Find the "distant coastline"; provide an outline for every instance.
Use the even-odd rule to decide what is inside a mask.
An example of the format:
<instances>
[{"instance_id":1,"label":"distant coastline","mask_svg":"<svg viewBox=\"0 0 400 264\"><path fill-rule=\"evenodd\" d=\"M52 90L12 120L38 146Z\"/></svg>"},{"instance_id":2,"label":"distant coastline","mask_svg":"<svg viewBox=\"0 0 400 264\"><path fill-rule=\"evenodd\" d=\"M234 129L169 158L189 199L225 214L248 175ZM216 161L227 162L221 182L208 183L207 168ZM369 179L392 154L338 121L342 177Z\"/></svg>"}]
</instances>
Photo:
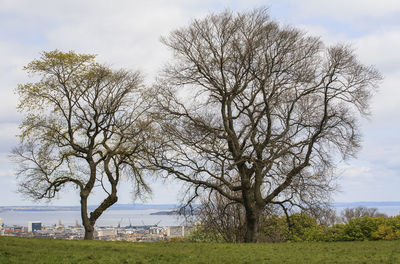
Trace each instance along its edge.
<instances>
[{"instance_id":1,"label":"distant coastline","mask_svg":"<svg viewBox=\"0 0 400 264\"><path fill-rule=\"evenodd\" d=\"M366 201L362 201L358 202L342 202L332 203L333 207L356 207L360 206L371 207L377 207L396 206L400 206L400 201L384 201L380 202Z\"/></svg>"},{"instance_id":2,"label":"distant coastline","mask_svg":"<svg viewBox=\"0 0 400 264\"><path fill-rule=\"evenodd\" d=\"M116 204L109 208L109 210L159 210L161 212L151 213L157 215L171 215L176 214L176 210L181 205L177 204ZM0 206L0 212L5 211L68 211L79 211L81 206ZM341 202L333 203L332 206L336 208L357 207L359 206L372 207L400 206L400 201L383 201L379 202L369 201L361 201L359 202ZM97 206L89 206L89 209L93 210Z\"/></svg>"},{"instance_id":3,"label":"distant coastline","mask_svg":"<svg viewBox=\"0 0 400 264\"><path fill-rule=\"evenodd\" d=\"M0 206L0 212L3 211L80 211L80 206ZM174 210L180 206L176 204L116 204L112 206L107 210L149 210L153 209L158 210ZM88 206L89 210L94 210L97 206L91 205L93 206Z\"/></svg>"},{"instance_id":4,"label":"distant coastline","mask_svg":"<svg viewBox=\"0 0 400 264\"><path fill-rule=\"evenodd\" d=\"M152 213L149 214L151 215L178 215L178 212L175 210L171 211L160 211Z\"/></svg>"}]
</instances>

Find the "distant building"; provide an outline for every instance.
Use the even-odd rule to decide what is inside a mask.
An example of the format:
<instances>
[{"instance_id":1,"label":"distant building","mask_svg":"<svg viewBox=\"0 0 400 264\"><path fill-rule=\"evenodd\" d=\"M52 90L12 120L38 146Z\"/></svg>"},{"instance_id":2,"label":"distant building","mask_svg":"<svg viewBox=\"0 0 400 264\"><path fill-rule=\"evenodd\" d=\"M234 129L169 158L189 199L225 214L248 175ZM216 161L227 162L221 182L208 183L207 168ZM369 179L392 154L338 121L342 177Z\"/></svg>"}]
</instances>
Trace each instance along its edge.
<instances>
[{"instance_id":1,"label":"distant building","mask_svg":"<svg viewBox=\"0 0 400 264\"><path fill-rule=\"evenodd\" d=\"M21 226L15 226L11 227L5 227L4 230L5 233L16 233L23 232L23 227Z\"/></svg>"},{"instance_id":2,"label":"distant building","mask_svg":"<svg viewBox=\"0 0 400 264\"><path fill-rule=\"evenodd\" d=\"M96 228L95 232L95 236L100 237L115 237L117 234L117 229L113 228Z\"/></svg>"},{"instance_id":3,"label":"distant building","mask_svg":"<svg viewBox=\"0 0 400 264\"><path fill-rule=\"evenodd\" d=\"M149 229L149 233L152 234L159 234L164 232L164 228L156 226L157 227L150 227Z\"/></svg>"},{"instance_id":4,"label":"distant building","mask_svg":"<svg viewBox=\"0 0 400 264\"><path fill-rule=\"evenodd\" d=\"M0 230L3 226L3 221L1 217L0 220Z\"/></svg>"},{"instance_id":5,"label":"distant building","mask_svg":"<svg viewBox=\"0 0 400 264\"><path fill-rule=\"evenodd\" d=\"M189 226L170 226L166 228L166 235L169 237L183 237L188 235L190 231L193 227Z\"/></svg>"},{"instance_id":6,"label":"distant building","mask_svg":"<svg viewBox=\"0 0 400 264\"><path fill-rule=\"evenodd\" d=\"M42 229L42 223L39 221L32 221L28 222L28 232L30 232L37 231Z\"/></svg>"}]
</instances>

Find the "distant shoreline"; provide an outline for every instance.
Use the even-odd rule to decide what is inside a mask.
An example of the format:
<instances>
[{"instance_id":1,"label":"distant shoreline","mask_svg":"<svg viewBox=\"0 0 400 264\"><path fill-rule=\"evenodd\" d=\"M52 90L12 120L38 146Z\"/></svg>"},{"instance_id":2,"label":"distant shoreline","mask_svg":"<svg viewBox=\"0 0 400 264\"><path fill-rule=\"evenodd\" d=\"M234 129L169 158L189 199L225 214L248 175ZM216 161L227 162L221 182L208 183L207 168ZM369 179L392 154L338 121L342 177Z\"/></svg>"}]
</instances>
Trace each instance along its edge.
<instances>
[{"instance_id":1,"label":"distant shoreline","mask_svg":"<svg viewBox=\"0 0 400 264\"><path fill-rule=\"evenodd\" d=\"M355 207L360 206L373 207L380 206L378 207L393 206L400 206L400 201L392 201L384 202L386 201L380 202L375 202L362 201L358 202L339 202L333 203L331 204L335 207Z\"/></svg>"},{"instance_id":2,"label":"distant shoreline","mask_svg":"<svg viewBox=\"0 0 400 264\"><path fill-rule=\"evenodd\" d=\"M38 212L45 211L80 211L80 206L0 206L0 212L3 211L40 211ZM172 210L176 209L180 206L176 204L117 204L112 206L107 210L165 210ZM89 210L94 210L97 206L92 205L88 206Z\"/></svg>"},{"instance_id":3,"label":"distant shoreline","mask_svg":"<svg viewBox=\"0 0 400 264\"><path fill-rule=\"evenodd\" d=\"M160 211L153 214L170 214L181 205L175 204L116 204L109 208L109 210L158 210ZM55 211L79 211L81 206L56 206L50 205L52 206L0 206L0 212L5 211L30 211L34 212ZM332 206L336 208L355 207L361 206L370 207L400 206L400 201L378 202L371 202L362 201L358 202L342 202L332 203ZM95 210L96 206L89 206L89 209Z\"/></svg>"}]
</instances>

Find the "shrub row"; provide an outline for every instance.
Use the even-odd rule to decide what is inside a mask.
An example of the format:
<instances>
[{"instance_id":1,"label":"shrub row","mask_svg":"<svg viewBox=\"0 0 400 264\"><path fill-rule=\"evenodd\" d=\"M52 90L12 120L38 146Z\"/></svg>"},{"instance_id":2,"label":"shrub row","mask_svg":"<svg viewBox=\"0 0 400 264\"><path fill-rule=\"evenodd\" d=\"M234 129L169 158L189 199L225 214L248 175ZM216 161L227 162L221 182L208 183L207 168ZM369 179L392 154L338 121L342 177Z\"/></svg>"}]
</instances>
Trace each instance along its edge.
<instances>
[{"instance_id":1,"label":"shrub row","mask_svg":"<svg viewBox=\"0 0 400 264\"><path fill-rule=\"evenodd\" d=\"M370 217L366 216L351 219L346 223L336 224L332 226L327 226L318 224L316 219L309 215L304 213L300 213L289 216L289 221L284 217L274 216L264 219L262 226L262 230L259 237L263 241L275 242L286 241L353 241L376 240L395 240L400 239L400 215L393 217L387 217L383 216L375 217Z\"/></svg>"},{"instance_id":2,"label":"shrub row","mask_svg":"<svg viewBox=\"0 0 400 264\"><path fill-rule=\"evenodd\" d=\"M400 239L400 215L393 217L377 216L379 217L371 217L367 216L354 218L345 223L336 224L332 226L318 224L317 219L305 213L297 213L289 216L289 220L284 216L273 215L262 220L260 227L259 242L266 242L304 241L353 241L376 240L396 240ZM205 226L198 225L191 233L189 237L185 239L186 241L199 242L224 242L223 236L217 234L215 230L208 230Z\"/></svg>"}]
</instances>

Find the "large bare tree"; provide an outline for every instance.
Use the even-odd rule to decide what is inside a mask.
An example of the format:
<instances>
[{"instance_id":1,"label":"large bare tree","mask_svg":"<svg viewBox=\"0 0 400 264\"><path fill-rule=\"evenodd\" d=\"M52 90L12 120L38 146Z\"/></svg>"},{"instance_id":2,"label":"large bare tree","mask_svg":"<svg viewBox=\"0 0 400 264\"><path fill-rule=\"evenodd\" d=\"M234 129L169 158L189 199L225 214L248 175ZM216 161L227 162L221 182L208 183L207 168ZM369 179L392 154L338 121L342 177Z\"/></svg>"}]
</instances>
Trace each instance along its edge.
<instances>
[{"instance_id":1,"label":"large bare tree","mask_svg":"<svg viewBox=\"0 0 400 264\"><path fill-rule=\"evenodd\" d=\"M20 144L13 152L12 156L18 165L17 175L21 192L35 199L51 199L68 184L72 184L79 190L82 222L85 229L85 239L94 239L94 225L103 212L118 200L117 191L119 182L125 177L133 180L137 195L149 190L143 179L141 152L144 150L145 135L150 123L147 113L149 102L142 90L140 73L121 70L115 71L94 61L95 56L71 52L65 53L56 50L43 53L40 59L34 60L24 68L36 78L35 82L19 85L17 91L20 98L19 110L26 115L20 127ZM96 187L104 190L105 198L92 212L88 212L88 199Z\"/></svg>"},{"instance_id":2,"label":"large bare tree","mask_svg":"<svg viewBox=\"0 0 400 264\"><path fill-rule=\"evenodd\" d=\"M160 133L164 140L162 147L153 152L153 163L170 175L174 175L192 186L192 194L196 196L206 189L216 191L230 200L244 205L246 218L246 242L257 242L258 224L262 210L268 205L302 204L328 197L332 187L331 180L332 170L339 159L353 156L361 145L358 118L368 114L368 102L372 92L382 77L372 66L365 66L359 63L351 48L345 45L324 46L321 40L293 27L280 25L269 18L267 10L262 8L247 12L235 14L229 11L210 15L202 19L195 20L188 26L172 32L161 41L172 50L175 59L166 66L157 84L160 119Z\"/></svg>"}]
</instances>

